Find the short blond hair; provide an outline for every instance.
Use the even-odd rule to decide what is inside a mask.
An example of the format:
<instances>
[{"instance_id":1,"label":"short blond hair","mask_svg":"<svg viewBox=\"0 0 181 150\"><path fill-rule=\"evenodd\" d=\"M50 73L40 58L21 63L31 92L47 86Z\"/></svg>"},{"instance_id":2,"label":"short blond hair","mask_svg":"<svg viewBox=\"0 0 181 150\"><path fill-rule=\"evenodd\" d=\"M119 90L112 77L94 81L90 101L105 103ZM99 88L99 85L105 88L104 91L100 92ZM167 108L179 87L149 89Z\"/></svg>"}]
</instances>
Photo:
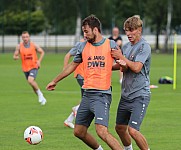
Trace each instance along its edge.
<instances>
[{"instance_id":1,"label":"short blond hair","mask_svg":"<svg viewBox=\"0 0 181 150\"><path fill-rule=\"evenodd\" d=\"M23 31L22 34L29 34L29 32L27 31Z\"/></svg>"},{"instance_id":2,"label":"short blond hair","mask_svg":"<svg viewBox=\"0 0 181 150\"><path fill-rule=\"evenodd\" d=\"M139 15L135 15L133 16L128 18L124 23L124 30L128 30L131 31L137 29L138 29L138 28L143 26L143 21L141 20Z\"/></svg>"}]
</instances>

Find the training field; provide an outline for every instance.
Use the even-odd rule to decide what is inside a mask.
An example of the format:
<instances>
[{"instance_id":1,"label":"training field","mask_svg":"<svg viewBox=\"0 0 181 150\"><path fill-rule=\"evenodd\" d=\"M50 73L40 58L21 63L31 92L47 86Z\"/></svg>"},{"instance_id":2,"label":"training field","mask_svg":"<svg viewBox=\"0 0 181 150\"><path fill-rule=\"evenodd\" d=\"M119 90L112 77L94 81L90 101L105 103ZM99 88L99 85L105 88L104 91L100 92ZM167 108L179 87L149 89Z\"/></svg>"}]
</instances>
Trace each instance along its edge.
<instances>
[{"instance_id":1,"label":"training field","mask_svg":"<svg viewBox=\"0 0 181 150\"><path fill-rule=\"evenodd\" d=\"M64 126L63 123L64 121L70 113L73 106L79 103L80 99L80 93L78 84L72 75L65 79L60 83L58 85L55 91L49 92L45 90L46 85L59 73L62 68L64 54L60 53L58 54L46 54L39 72L37 81L49 103L44 106L42 106L38 103L36 95L33 93L31 87L26 82L24 75L21 70L20 61L14 61L12 58L12 54L0 54L0 88L1 86L0 95L0 150L33 150L31 149L40 150L85 150L89 148L79 140L73 136L73 130ZM173 55L154 54L152 55L151 78L151 84L155 84L160 87L157 89L152 89L152 95L151 100L146 117L142 125L141 131L146 137L152 150L180 150L181 148L180 142L181 138L181 69L181 55L178 55L177 82L177 90L173 91L172 85L158 85L158 79L162 76L167 75L172 77L173 71ZM114 129L115 123L117 105L120 97L120 88L118 72L114 72L112 80L113 90L113 99L110 112L110 124L109 128L110 132L118 138L118 137ZM44 138L42 142L38 145L33 146L26 143L23 138L24 129L31 125L39 126L43 130ZM89 130L98 140L105 150L111 149L102 141L97 137L94 128L94 124L92 124ZM133 141L134 150L139 150L138 149Z\"/></svg>"}]
</instances>

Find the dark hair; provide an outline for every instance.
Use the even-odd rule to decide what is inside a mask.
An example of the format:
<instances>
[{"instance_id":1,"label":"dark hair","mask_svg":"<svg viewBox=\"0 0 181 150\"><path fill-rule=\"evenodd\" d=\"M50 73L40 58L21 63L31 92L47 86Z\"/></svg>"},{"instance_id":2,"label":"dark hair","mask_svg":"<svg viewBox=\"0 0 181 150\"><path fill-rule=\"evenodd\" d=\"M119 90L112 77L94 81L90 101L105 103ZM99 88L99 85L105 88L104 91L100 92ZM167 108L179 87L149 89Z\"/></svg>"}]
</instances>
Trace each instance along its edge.
<instances>
[{"instance_id":1,"label":"dark hair","mask_svg":"<svg viewBox=\"0 0 181 150\"><path fill-rule=\"evenodd\" d=\"M85 18L82 22L82 26L88 25L92 30L96 27L101 34L101 23L99 19L94 15L93 14Z\"/></svg>"}]
</instances>

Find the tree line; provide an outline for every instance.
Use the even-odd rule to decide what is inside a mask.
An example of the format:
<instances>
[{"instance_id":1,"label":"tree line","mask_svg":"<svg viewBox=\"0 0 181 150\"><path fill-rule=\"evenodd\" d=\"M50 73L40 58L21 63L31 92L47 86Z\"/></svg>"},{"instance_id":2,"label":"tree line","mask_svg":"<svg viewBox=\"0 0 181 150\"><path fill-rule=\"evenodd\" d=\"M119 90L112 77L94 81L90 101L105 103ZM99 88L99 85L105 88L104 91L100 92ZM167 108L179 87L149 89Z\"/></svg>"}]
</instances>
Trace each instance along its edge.
<instances>
[{"instance_id":1,"label":"tree line","mask_svg":"<svg viewBox=\"0 0 181 150\"><path fill-rule=\"evenodd\" d=\"M76 24L76 20L79 15L82 19L90 14L94 14L101 20L102 24L104 30L108 30L110 31L113 26L118 26L121 30L125 19L133 15L140 15L144 22L144 27L149 27L152 33L158 36L161 32L166 32L167 27L168 13L168 7L170 3L170 7L171 17L170 31L180 32L181 20L180 12L181 0L122 0L71 0L45 0L47 1L39 0L4 0L0 0L0 35L20 35L23 30L28 30L32 34L38 34L44 32L48 34L75 34ZM159 45L156 45L156 48L159 48Z\"/></svg>"}]
</instances>

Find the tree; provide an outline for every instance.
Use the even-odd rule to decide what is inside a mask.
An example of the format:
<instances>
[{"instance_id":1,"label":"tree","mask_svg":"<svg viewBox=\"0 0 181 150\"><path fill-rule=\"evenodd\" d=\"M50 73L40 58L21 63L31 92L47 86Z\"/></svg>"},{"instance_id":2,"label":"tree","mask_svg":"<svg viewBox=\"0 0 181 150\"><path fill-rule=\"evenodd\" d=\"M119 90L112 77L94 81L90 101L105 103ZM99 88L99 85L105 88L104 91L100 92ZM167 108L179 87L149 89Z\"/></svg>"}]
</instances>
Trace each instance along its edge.
<instances>
[{"instance_id":1,"label":"tree","mask_svg":"<svg viewBox=\"0 0 181 150\"><path fill-rule=\"evenodd\" d=\"M111 24L111 11L110 7L111 1L109 0L99 0L99 2L96 1L98 0L72 0L71 3L67 3L67 0L60 0L62 1L54 0L55 1L50 0L46 0L43 4L43 10L45 14L49 21L49 24L51 24L51 33L66 34L73 34L75 33L76 23L77 17L80 16L81 18L82 19L86 17L91 14L95 14L101 21L104 28L110 28Z\"/></svg>"},{"instance_id":2,"label":"tree","mask_svg":"<svg viewBox=\"0 0 181 150\"><path fill-rule=\"evenodd\" d=\"M151 1L147 1L146 6L148 6L146 10L146 16L147 16L146 20L150 27L151 27L152 31L155 31L156 33L156 42L155 49L158 50L160 49L159 44L159 36L161 32L161 31L166 29L167 10L167 0L163 0L159 1L157 0L153 0Z\"/></svg>"},{"instance_id":3,"label":"tree","mask_svg":"<svg viewBox=\"0 0 181 150\"><path fill-rule=\"evenodd\" d=\"M172 4L173 8L172 12L172 16L171 29L177 32L177 33L180 32L181 34L181 18L180 11L181 1L179 0L172 0Z\"/></svg>"},{"instance_id":4,"label":"tree","mask_svg":"<svg viewBox=\"0 0 181 150\"><path fill-rule=\"evenodd\" d=\"M5 12L3 17L4 19L4 21L2 23L2 15L0 18L0 24L2 24L3 23L5 28L5 34L12 34L10 35L17 34L19 35L23 32L21 31L27 30L33 34L39 33L43 31L44 27L44 21L45 23L44 16L41 10L37 10L29 14L29 12L27 11L20 12L15 14L14 12L8 11ZM29 22L28 19L27 18L29 18ZM28 24L29 23L29 26Z\"/></svg>"},{"instance_id":5,"label":"tree","mask_svg":"<svg viewBox=\"0 0 181 150\"><path fill-rule=\"evenodd\" d=\"M69 2L66 0L45 0L47 1L39 0L30 0L26 1L18 0L0 0L0 33L9 34L18 34L23 30L28 30L34 34L39 33L43 31L47 31L51 34L74 34L76 27L76 21L79 15L82 19L93 13L101 20L104 32L106 29L110 30L114 26L119 26L122 30L124 21L129 17L133 15L139 15L144 21L144 25L149 26L152 32L156 34L156 43L155 48L159 50L159 36L161 32L166 30L167 14L167 6L168 0L150 0L152 1L144 0L99 0L99 2L96 0L72 0ZM177 31L181 30L180 24L181 20L180 14L180 10L181 0L171 0L173 8L171 24L171 29Z\"/></svg>"},{"instance_id":6,"label":"tree","mask_svg":"<svg viewBox=\"0 0 181 150\"><path fill-rule=\"evenodd\" d=\"M26 1L16 0L12 1L8 0L7 1L3 0L1 2L0 19L0 26L4 27L3 28L3 30L0 30L1 33L4 32L4 34L12 34L10 35L16 34L20 35L23 30L28 30L29 32L34 34L39 33L43 31L45 27L45 17L43 13L39 8L38 10L39 5L38 4L39 1ZM22 5L17 5L17 4L21 4Z\"/></svg>"},{"instance_id":7,"label":"tree","mask_svg":"<svg viewBox=\"0 0 181 150\"><path fill-rule=\"evenodd\" d=\"M44 0L42 5L43 11L48 20L48 24L50 24L49 32L52 34L71 34L75 32L75 28L77 12L76 7L76 0L72 0L71 2L67 2L66 0L60 0L62 1L57 0L51 1L53 0L46 0L45 2Z\"/></svg>"},{"instance_id":8,"label":"tree","mask_svg":"<svg viewBox=\"0 0 181 150\"><path fill-rule=\"evenodd\" d=\"M147 0L142 1L140 0L113 0L113 12L115 23L113 23L117 26L121 27L123 30L123 24L125 20L129 17L130 17L134 15L138 15L143 19L145 15L145 4Z\"/></svg>"}]
</instances>

